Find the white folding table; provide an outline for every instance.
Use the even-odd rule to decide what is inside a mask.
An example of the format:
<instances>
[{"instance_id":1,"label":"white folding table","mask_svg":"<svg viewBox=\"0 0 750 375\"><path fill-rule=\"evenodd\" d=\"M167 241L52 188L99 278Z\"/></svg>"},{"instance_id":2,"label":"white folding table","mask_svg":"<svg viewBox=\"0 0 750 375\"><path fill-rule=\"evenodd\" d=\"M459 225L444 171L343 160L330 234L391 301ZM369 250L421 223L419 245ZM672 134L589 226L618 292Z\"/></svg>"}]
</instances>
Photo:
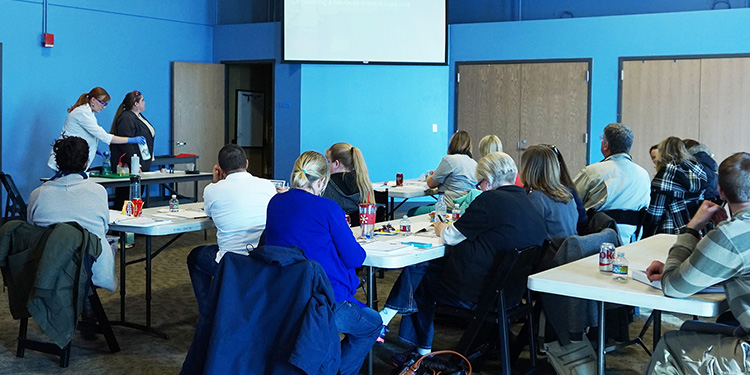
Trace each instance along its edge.
<instances>
[{"instance_id":1,"label":"white folding table","mask_svg":"<svg viewBox=\"0 0 750 375\"><path fill-rule=\"evenodd\" d=\"M147 219L164 220L160 223L141 223L137 220L124 219L112 214L110 220L115 219L109 226L110 230L120 232L120 320L110 322L114 325L119 325L141 330L165 339L169 339L168 335L151 327L151 260L186 233L214 228L213 220L205 216L197 218L190 218L171 216L168 212L160 213L165 207L144 208L142 217ZM146 310L146 325L126 321L125 314L126 276L125 267L131 265L145 261L146 275L145 290ZM137 233L146 236L145 257L127 262L125 258L125 232ZM181 204L180 211L184 213L190 213L194 212L196 216L202 215L203 203ZM156 251L152 253L152 236L176 235Z\"/></svg>"},{"instance_id":2,"label":"white folding table","mask_svg":"<svg viewBox=\"0 0 750 375\"><path fill-rule=\"evenodd\" d=\"M604 374L605 361L604 332L604 302L649 308L655 311L655 344L658 340L658 330L657 326L660 322L659 312L664 311L706 317L718 316L728 308L724 294L699 294L686 298L673 298L664 296L662 291L644 283L629 278L625 284L612 280L612 274L598 271L598 254L539 273L529 276L528 281L528 288L534 291L592 300L597 302L599 314L598 365L598 374ZM665 261L670 247L675 243L676 235L660 234L624 246L618 247L616 251L623 251L629 262L629 277L635 270L645 270L653 260Z\"/></svg>"},{"instance_id":3,"label":"white folding table","mask_svg":"<svg viewBox=\"0 0 750 375\"><path fill-rule=\"evenodd\" d=\"M424 180L418 179L407 179L402 186L396 186L395 181L387 181L382 184L373 183L373 190L379 192L385 192L388 196L388 204L386 208L387 213L386 217L390 220L394 220L394 212L409 199L418 197L433 196L437 193L437 189L428 187ZM395 198L401 199L401 201L396 207L395 202Z\"/></svg>"}]
</instances>

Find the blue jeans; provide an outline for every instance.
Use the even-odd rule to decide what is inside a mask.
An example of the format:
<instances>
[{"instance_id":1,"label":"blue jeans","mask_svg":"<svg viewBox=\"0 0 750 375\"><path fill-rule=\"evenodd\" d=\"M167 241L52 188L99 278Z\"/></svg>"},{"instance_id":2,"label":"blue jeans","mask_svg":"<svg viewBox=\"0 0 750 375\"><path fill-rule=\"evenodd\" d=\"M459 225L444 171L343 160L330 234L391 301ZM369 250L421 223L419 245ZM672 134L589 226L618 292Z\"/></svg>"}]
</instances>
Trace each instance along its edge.
<instances>
[{"instance_id":1,"label":"blue jeans","mask_svg":"<svg viewBox=\"0 0 750 375\"><path fill-rule=\"evenodd\" d=\"M449 293L440 283L440 276L443 268L433 262L431 262L414 294L414 300L418 308L417 312L402 317L399 332L399 339L404 342L420 349L431 349L434 332L433 320L435 312L435 305L439 303L469 309L473 308L474 303L462 299Z\"/></svg>"},{"instance_id":2,"label":"blue jeans","mask_svg":"<svg viewBox=\"0 0 750 375\"><path fill-rule=\"evenodd\" d=\"M376 341L382 325L382 320L379 314L374 310L370 308L357 305L347 301L341 301L336 303L335 308L335 323L339 332L345 334L345 338L341 341L341 361L339 373L342 375L354 375L358 374L366 356Z\"/></svg>"},{"instance_id":3,"label":"blue jeans","mask_svg":"<svg viewBox=\"0 0 750 375\"><path fill-rule=\"evenodd\" d=\"M218 272L219 264L215 261L216 255L219 249L218 245L209 245L195 248L191 251L187 258L187 264L191 280L198 305L200 316L206 316L210 308L208 300L212 280Z\"/></svg>"},{"instance_id":4,"label":"blue jeans","mask_svg":"<svg viewBox=\"0 0 750 375\"><path fill-rule=\"evenodd\" d=\"M417 305L414 299L414 293L421 282L423 277L428 270L429 262L423 262L404 268L393 286L385 303L385 307L397 310L399 314L405 315L413 313L417 311Z\"/></svg>"}]
</instances>

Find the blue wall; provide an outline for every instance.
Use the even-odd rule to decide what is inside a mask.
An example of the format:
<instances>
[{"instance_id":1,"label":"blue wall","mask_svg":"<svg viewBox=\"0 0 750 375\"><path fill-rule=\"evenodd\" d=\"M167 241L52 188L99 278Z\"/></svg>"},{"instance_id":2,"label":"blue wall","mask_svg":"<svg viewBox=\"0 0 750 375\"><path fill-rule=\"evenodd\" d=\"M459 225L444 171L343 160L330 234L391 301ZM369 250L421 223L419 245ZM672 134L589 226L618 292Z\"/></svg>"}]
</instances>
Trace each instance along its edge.
<instances>
[{"instance_id":1,"label":"blue wall","mask_svg":"<svg viewBox=\"0 0 750 375\"><path fill-rule=\"evenodd\" d=\"M146 115L156 128L155 154L171 153L171 61L211 62L212 52L212 27L215 16L213 1L193 0L172 0L162 1L134 0L126 2L77 1L75 7L69 6L70 1L50 1L48 8L48 32L55 34L55 48L41 48L42 18L42 5L40 1L0 0L0 40L3 44L2 165L5 172L12 174L25 198L40 183L38 178L50 176L52 172L46 165L51 143L59 136L69 106L83 93L95 86L103 86L113 96L110 106L97 116L101 126L109 130L117 106L127 92L136 89L142 91L147 102Z\"/></svg>"},{"instance_id":2,"label":"blue wall","mask_svg":"<svg viewBox=\"0 0 750 375\"><path fill-rule=\"evenodd\" d=\"M447 82L448 66L322 65L303 65L302 70L302 81L301 150L323 151L336 142L347 142L361 149L365 157L372 181L395 180L395 173L403 173L405 178L415 178L428 169L435 169L447 150L448 129L447 104L449 99ZM438 124L438 132L432 133L432 124Z\"/></svg>"},{"instance_id":3,"label":"blue wall","mask_svg":"<svg viewBox=\"0 0 750 375\"><path fill-rule=\"evenodd\" d=\"M593 58L591 103L591 139L596 140L606 124L617 120L618 70L618 58L632 56L653 56L750 53L750 9L736 9L705 12L692 12L533 21L452 25L450 29L450 44L451 78L455 73L455 63L463 61L488 61L567 58ZM600 160L599 142L591 142L590 147L590 161ZM454 101L455 85L451 79L450 117L454 118Z\"/></svg>"}]
</instances>

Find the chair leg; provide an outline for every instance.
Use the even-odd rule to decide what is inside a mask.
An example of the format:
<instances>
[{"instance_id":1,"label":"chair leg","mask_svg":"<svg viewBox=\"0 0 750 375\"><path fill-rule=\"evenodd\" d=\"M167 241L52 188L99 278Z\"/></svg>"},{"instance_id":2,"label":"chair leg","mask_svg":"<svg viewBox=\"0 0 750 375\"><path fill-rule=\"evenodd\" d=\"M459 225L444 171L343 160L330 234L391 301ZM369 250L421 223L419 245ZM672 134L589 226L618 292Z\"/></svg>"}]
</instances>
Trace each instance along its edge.
<instances>
[{"instance_id":1,"label":"chair leg","mask_svg":"<svg viewBox=\"0 0 750 375\"><path fill-rule=\"evenodd\" d=\"M16 357L23 358L25 354L25 340L27 337L28 318L21 318L20 323L18 341L17 352Z\"/></svg>"},{"instance_id":2,"label":"chair leg","mask_svg":"<svg viewBox=\"0 0 750 375\"><path fill-rule=\"evenodd\" d=\"M92 294L88 296L93 308L98 324L98 331L103 334L110 350L113 354L121 350L105 312L95 288L92 288Z\"/></svg>"},{"instance_id":3,"label":"chair leg","mask_svg":"<svg viewBox=\"0 0 750 375\"><path fill-rule=\"evenodd\" d=\"M507 314L505 307L505 293L501 291L498 297L498 312L499 316L498 320L500 348L502 367L502 375L511 375L510 354L510 350L509 346L510 340L509 324Z\"/></svg>"},{"instance_id":4,"label":"chair leg","mask_svg":"<svg viewBox=\"0 0 750 375\"><path fill-rule=\"evenodd\" d=\"M69 342L60 352L60 366L61 368L65 368L69 367L70 357L71 347L71 343Z\"/></svg>"}]
</instances>

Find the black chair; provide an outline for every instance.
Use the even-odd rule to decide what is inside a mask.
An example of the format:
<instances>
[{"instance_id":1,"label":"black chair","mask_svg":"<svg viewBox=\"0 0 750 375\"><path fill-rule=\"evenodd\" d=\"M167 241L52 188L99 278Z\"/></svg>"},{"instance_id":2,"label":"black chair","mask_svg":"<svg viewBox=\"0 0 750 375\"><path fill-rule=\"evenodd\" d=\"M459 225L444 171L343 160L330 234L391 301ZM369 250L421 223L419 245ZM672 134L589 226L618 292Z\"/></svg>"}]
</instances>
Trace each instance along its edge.
<instances>
[{"instance_id":1,"label":"black chair","mask_svg":"<svg viewBox=\"0 0 750 375\"><path fill-rule=\"evenodd\" d=\"M71 346L69 342L63 349L52 343L31 339L27 337L28 317L20 319L17 352L16 357L23 358L27 349L57 356L60 358L60 367L65 368L69 366ZM121 350L110 324L95 288L94 288L88 298L92 305L97 321L96 328L96 332L104 335L106 341L111 352L115 353Z\"/></svg>"},{"instance_id":2,"label":"black chair","mask_svg":"<svg viewBox=\"0 0 750 375\"><path fill-rule=\"evenodd\" d=\"M13 218L19 218L25 221L27 220L27 205L10 175L2 172L0 172L0 180L6 192L6 197L4 217L4 221L7 221Z\"/></svg>"},{"instance_id":3,"label":"black chair","mask_svg":"<svg viewBox=\"0 0 750 375\"><path fill-rule=\"evenodd\" d=\"M531 293L526 287L527 278L541 258L545 246L535 246L519 250L515 249L505 252L502 261L498 261L490 273L477 305L473 310L444 306L438 306L436 315L443 316L448 315L462 317L468 321L468 325L455 350L473 361L487 354L495 347L499 348L503 374L511 375L511 364L517 359L522 347L528 342L521 338L527 332L532 369L537 366L536 349L536 340L534 336L533 309L533 299ZM524 326L515 341L511 344L510 324L524 320ZM497 335L487 335L487 325L497 325ZM511 299L521 298L521 294L525 296L517 305ZM479 337L490 339L480 343Z\"/></svg>"}]
</instances>

